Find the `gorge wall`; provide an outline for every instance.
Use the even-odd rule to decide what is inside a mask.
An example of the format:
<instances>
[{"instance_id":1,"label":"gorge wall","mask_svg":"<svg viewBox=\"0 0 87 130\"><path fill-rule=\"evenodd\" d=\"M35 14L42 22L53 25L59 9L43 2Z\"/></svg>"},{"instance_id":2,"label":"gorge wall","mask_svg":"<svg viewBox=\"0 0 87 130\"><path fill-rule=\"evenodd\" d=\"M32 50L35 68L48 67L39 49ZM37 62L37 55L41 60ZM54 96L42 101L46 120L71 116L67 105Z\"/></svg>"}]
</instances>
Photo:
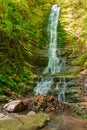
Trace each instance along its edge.
<instances>
[{"instance_id":1,"label":"gorge wall","mask_svg":"<svg viewBox=\"0 0 87 130\"><path fill-rule=\"evenodd\" d=\"M87 67L87 41L86 43L87 28L86 23L87 25L87 19L86 21L87 14L86 9L87 11L87 2L83 0L7 0L3 1L3 0L0 3L0 73L1 71L0 77L0 81L3 89L3 84L7 86L11 86L11 90L18 89L16 85L20 83L20 81L21 81L27 84L31 79L31 75L37 75L41 74L43 70L47 65L48 58L47 57L47 51L49 42L48 41L47 27L50 10L53 4L59 4L59 5L61 9L59 22L58 29L58 41L58 47L61 48L61 55L62 57L66 57L67 71L68 69L67 74L72 75L78 75L81 71L86 69ZM2 93L2 89L0 89L0 93Z\"/></svg>"}]
</instances>

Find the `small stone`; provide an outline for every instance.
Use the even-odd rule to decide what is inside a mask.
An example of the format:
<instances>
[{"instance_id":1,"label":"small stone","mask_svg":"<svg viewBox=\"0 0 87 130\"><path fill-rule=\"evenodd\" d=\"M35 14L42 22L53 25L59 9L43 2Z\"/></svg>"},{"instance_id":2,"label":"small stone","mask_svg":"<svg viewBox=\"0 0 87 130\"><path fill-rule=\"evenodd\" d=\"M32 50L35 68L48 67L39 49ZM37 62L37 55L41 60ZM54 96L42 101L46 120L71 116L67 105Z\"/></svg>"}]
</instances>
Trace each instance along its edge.
<instances>
[{"instance_id":1,"label":"small stone","mask_svg":"<svg viewBox=\"0 0 87 130\"><path fill-rule=\"evenodd\" d=\"M84 86L87 87L87 83L85 83Z\"/></svg>"},{"instance_id":2,"label":"small stone","mask_svg":"<svg viewBox=\"0 0 87 130\"><path fill-rule=\"evenodd\" d=\"M27 115L32 116L37 114L33 111L30 111Z\"/></svg>"},{"instance_id":3,"label":"small stone","mask_svg":"<svg viewBox=\"0 0 87 130\"><path fill-rule=\"evenodd\" d=\"M2 113L0 113L0 118L3 118L4 116L4 114Z\"/></svg>"}]
</instances>

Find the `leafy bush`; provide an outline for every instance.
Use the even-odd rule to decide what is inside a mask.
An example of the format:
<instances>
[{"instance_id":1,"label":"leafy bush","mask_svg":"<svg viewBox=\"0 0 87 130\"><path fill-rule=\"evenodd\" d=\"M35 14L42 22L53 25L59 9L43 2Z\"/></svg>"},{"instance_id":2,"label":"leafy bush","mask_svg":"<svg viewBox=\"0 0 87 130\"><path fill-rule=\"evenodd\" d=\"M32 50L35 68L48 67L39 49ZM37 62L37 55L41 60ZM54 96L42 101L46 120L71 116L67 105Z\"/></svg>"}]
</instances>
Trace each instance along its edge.
<instances>
[{"instance_id":1,"label":"leafy bush","mask_svg":"<svg viewBox=\"0 0 87 130\"><path fill-rule=\"evenodd\" d=\"M11 88L12 90L17 91L19 90L18 86L16 82L11 80L11 79L8 78L8 79L4 77L4 76L0 74L0 83L4 84L2 85L6 85L6 86Z\"/></svg>"},{"instance_id":2,"label":"leafy bush","mask_svg":"<svg viewBox=\"0 0 87 130\"><path fill-rule=\"evenodd\" d=\"M6 80L3 75L0 74L0 83L4 83L3 84L7 81Z\"/></svg>"},{"instance_id":3,"label":"leafy bush","mask_svg":"<svg viewBox=\"0 0 87 130\"><path fill-rule=\"evenodd\" d=\"M87 53L85 53L79 57L77 61L78 66L79 65L83 65L87 57Z\"/></svg>"},{"instance_id":4,"label":"leafy bush","mask_svg":"<svg viewBox=\"0 0 87 130\"><path fill-rule=\"evenodd\" d=\"M24 71L23 73L23 77L26 78L28 78L29 74L29 72L28 71Z\"/></svg>"},{"instance_id":5,"label":"leafy bush","mask_svg":"<svg viewBox=\"0 0 87 130\"><path fill-rule=\"evenodd\" d=\"M87 114L84 114L83 116L86 120L87 118Z\"/></svg>"},{"instance_id":6,"label":"leafy bush","mask_svg":"<svg viewBox=\"0 0 87 130\"><path fill-rule=\"evenodd\" d=\"M12 75L10 74L12 74L12 70L10 69L6 69L6 74Z\"/></svg>"},{"instance_id":7,"label":"leafy bush","mask_svg":"<svg viewBox=\"0 0 87 130\"><path fill-rule=\"evenodd\" d=\"M3 90L4 89L0 88L0 95L3 94Z\"/></svg>"},{"instance_id":8,"label":"leafy bush","mask_svg":"<svg viewBox=\"0 0 87 130\"><path fill-rule=\"evenodd\" d=\"M21 80L21 81L26 82L27 80L27 79L22 77Z\"/></svg>"}]
</instances>

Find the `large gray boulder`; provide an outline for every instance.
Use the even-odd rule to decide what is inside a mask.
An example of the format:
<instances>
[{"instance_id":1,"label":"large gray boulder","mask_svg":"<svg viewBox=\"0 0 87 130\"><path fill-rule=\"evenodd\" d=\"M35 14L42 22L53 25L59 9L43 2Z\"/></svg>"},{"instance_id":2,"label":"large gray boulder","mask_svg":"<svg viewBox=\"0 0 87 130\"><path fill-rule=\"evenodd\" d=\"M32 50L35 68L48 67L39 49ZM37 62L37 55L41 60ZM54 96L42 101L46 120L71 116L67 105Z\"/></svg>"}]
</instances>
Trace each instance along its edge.
<instances>
[{"instance_id":1,"label":"large gray boulder","mask_svg":"<svg viewBox=\"0 0 87 130\"><path fill-rule=\"evenodd\" d=\"M25 109L25 106L22 100L16 100L11 102L10 102L4 105L3 110L9 112L19 112Z\"/></svg>"}]
</instances>

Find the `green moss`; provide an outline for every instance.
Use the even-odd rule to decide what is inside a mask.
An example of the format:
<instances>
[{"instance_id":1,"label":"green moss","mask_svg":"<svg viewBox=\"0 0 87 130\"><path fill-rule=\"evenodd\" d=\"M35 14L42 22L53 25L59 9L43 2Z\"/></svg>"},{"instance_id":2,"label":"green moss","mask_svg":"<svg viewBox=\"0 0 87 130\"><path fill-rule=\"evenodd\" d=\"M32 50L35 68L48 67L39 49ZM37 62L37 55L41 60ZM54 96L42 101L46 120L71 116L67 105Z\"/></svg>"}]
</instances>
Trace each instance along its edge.
<instances>
[{"instance_id":1,"label":"green moss","mask_svg":"<svg viewBox=\"0 0 87 130\"><path fill-rule=\"evenodd\" d=\"M87 52L83 54L78 58L78 59L76 64L79 65L83 65L85 61L87 58Z\"/></svg>"},{"instance_id":2,"label":"green moss","mask_svg":"<svg viewBox=\"0 0 87 130\"><path fill-rule=\"evenodd\" d=\"M24 71L23 73L23 77L26 78L28 78L29 74L29 72L28 71Z\"/></svg>"},{"instance_id":3,"label":"green moss","mask_svg":"<svg viewBox=\"0 0 87 130\"><path fill-rule=\"evenodd\" d=\"M12 75L10 74L12 74L12 70L8 68L6 70L6 74Z\"/></svg>"},{"instance_id":4,"label":"green moss","mask_svg":"<svg viewBox=\"0 0 87 130\"><path fill-rule=\"evenodd\" d=\"M86 120L87 118L87 114L84 114L83 116Z\"/></svg>"},{"instance_id":5,"label":"green moss","mask_svg":"<svg viewBox=\"0 0 87 130\"><path fill-rule=\"evenodd\" d=\"M19 90L18 86L16 82L9 78L7 78L1 74L0 75L0 82L2 85L6 85L8 87L12 89L10 90L18 91Z\"/></svg>"},{"instance_id":6,"label":"green moss","mask_svg":"<svg viewBox=\"0 0 87 130\"><path fill-rule=\"evenodd\" d=\"M1 87L0 89L0 95L4 94L3 93L3 89Z\"/></svg>"}]
</instances>

